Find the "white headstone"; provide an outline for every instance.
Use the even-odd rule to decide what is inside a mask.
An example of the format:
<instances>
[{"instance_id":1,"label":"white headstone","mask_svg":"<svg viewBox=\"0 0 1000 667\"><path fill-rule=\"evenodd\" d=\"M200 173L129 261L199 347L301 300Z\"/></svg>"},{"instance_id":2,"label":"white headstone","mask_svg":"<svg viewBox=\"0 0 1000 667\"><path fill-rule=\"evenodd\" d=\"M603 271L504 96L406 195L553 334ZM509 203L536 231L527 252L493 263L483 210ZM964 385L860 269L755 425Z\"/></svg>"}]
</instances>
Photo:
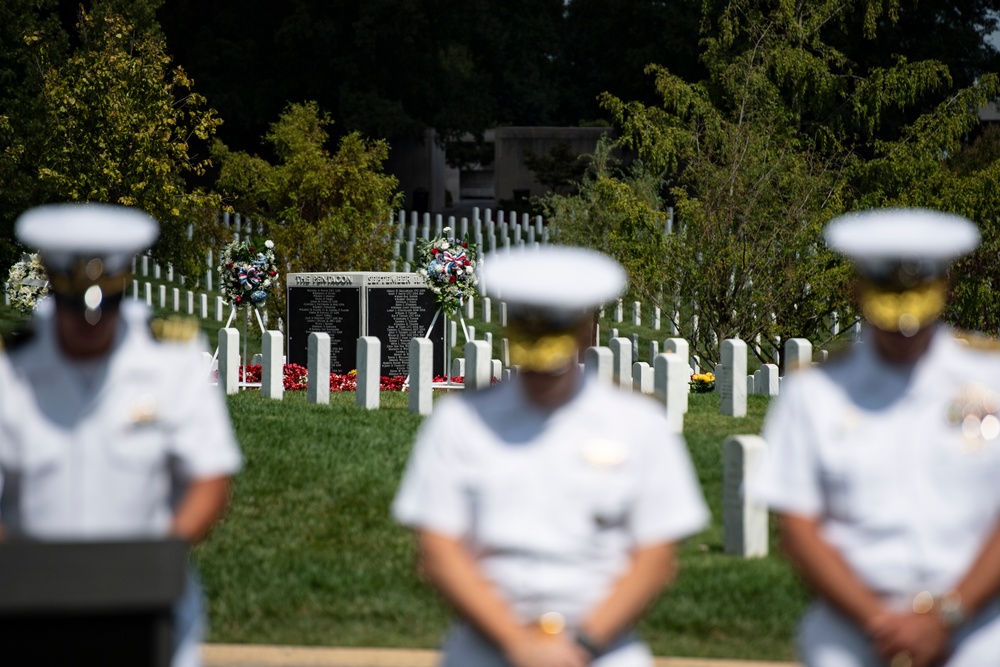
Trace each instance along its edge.
<instances>
[{"instance_id":1,"label":"white headstone","mask_svg":"<svg viewBox=\"0 0 1000 667\"><path fill-rule=\"evenodd\" d=\"M602 381L613 382L614 368L614 355L609 347L592 346L585 351L584 358L585 366L588 373L594 375Z\"/></svg>"},{"instance_id":2,"label":"white headstone","mask_svg":"<svg viewBox=\"0 0 1000 667\"><path fill-rule=\"evenodd\" d=\"M172 264L168 263L166 275L166 279L169 283L174 281L174 272Z\"/></svg>"},{"instance_id":3,"label":"white headstone","mask_svg":"<svg viewBox=\"0 0 1000 667\"><path fill-rule=\"evenodd\" d=\"M468 338L467 342L476 340L476 330L474 326L467 325L466 328Z\"/></svg>"},{"instance_id":4,"label":"white headstone","mask_svg":"<svg viewBox=\"0 0 1000 667\"><path fill-rule=\"evenodd\" d=\"M449 333L448 344L454 346L458 341L458 333L457 322L454 320L448 320L449 329Z\"/></svg>"},{"instance_id":5,"label":"white headstone","mask_svg":"<svg viewBox=\"0 0 1000 667\"><path fill-rule=\"evenodd\" d=\"M132 296L134 300L139 300L140 296L139 284L138 280L132 280Z\"/></svg>"},{"instance_id":6,"label":"white headstone","mask_svg":"<svg viewBox=\"0 0 1000 667\"><path fill-rule=\"evenodd\" d=\"M505 337L500 339L500 361L504 368L510 367L509 346L509 339Z\"/></svg>"},{"instance_id":7,"label":"white headstone","mask_svg":"<svg viewBox=\"0 0 1000 667\"><path fill-rule=\"evenodd\" d=\"M224 328L219 330L218 339L219 355L218 359L219 365L219 385L226 394L236 394L239 389L239 368L240 364L239 351L239 331L234 328Z\"/></svg>"},{"instance_id":8,"label":"white headstone","mask_svg":"<svg viewBox=\"0 0 1000 667\"><path fill-rule=\"evenodd\" d=\"M615 323L619 323L623 322L623 304L622 299L618 299L615 306L614 313L614 319Z\"/></svg>"},{"instance_id":9,"label":"white headstone","mask_svg":"<svg viewBox=\"0 0 1000 667\"><path fill-rule=\"evenodd\" d=\"M454 358L452 361L452 365L450 370L451 374L451 377L466 377L466 362L465 358Z\"/></svg>"},{"instance_id":10,"label":"white headstone","mask_svg":"<svg viewBox=\"0 0 1000 667\"><path fill-rule=\"evenodd\" d=\"M500 321L499 323L501 327L507 327L507 304L501 300L500 305Z\"/></svg>"},{"instance_id":11,"label":"white headstone","mask_svg":"<svg viewBox=\"0 0 1000 667\"><path fill-rule=\"evenodd\" d=\"M762 395L766 395L766 389L762 371L759 367L753 374L755 394Z\"/></svg>"},{"instance_id":12,"label":"white headstone","mask_svg":"<svg viewBox=\"0 0 1000 667\"><path fill-rule=\"evenodd\" d=\"M409 345L409 396L408 400L409 411L425 416L431 414L432 410L433 354L433 342L426 338L412 338Z\"/></svg>"},{"instance_id":13,"label":"white headstone","mask_svg":"<svg viewBox=\"0 0 1000 667\"><path fill-rule=\"evenodd\" d=\"M765 557L768 553L768 507L749 502L745 495L746 483L764 457L766 450L764 439L754 435L736 435L726 440L723 446L723 530L724 552L747 558Z\"/></svg>"},{"instance_id":14,"label":"white headstone","mask_svg":"<svg viewBox=\"0 0 1000 667\"><path fill-rule=\"evenodd\" d=\"M650 340L649 343L649 354L648 356L650 365L654 362L656 357L659 353L659 343L655 340Z\"/></svg>"},{"instance_id":15,"label":"white headstone","mask_svg":"<svg viewBox=\"0 0 1000 667\"><path fill-rule=\"evenodd\" d=\"M263 365L264 355L260 353L256 353L251 358L250 365Z\"/></svg>"},{"instance_id":16,"label":"white headstone","mask_svg":"<svg viewBox=\"0 0 1000 667\"><path fill-rule=\"evenodd\" d=\"M716 364L713 374L716 380L713 391L715 393L719 393L720 389L720 384L719 386L718 379L721 374L722 364Z\"/></svg>"},{"instance_id":17,"label":"white headstone","mask_svg":"<svg viewBox=\"0 0 1000 667\"><path fill-rule=\"evenodd\" d=\"M153 304L152 292L152 288L151 283L147 282L143 284L144 286L145 299L146 305L151 307Z\"/></svg>"},{"instance_id":18,"label":"white headstone","mask_svg":"<svg viewBox=\"0 0 1000 667\"><path fill-rule=\"evenodd\" d=\"M746 379L747 395L753 395L756 393L755 380L755 375L747 375ZM717 379L717 388L721 386ZM720 374L717 378L722 376Z\"/></svg>"},{"instance_id":19,"label":"white headstone","mask_svg":"<svg viewBox=\"0 0 1000 667\"><path fill-rule=\"evenodd\" d=\"M632 369L632 388L634 392L645 394L652 394L654 390L653 366L645 362L634 362Z\"/></svg>"},{"instance_id":20,"label":"white headstone","mask_svg":"<svg viewBox=\"0 0 1000 667\"><path fill-rule=\"evenodd\" d=\"M356 406L371 410L379 409L380 399L381 344L380 338L373 336L361 336L357 341Z\"/></svg>"},{"instance_id":21,"label":"white headstone","mask_svg":"<svg viewBox=\"0 0 1000 667\"><path fill-rule=\"evenodd\" d=\"M488 297L483 297L481 303L482 314L482 318L484 323L491 323L492 310L491 303L491 299Z\"/></svg>"},{"instance_id":22,"label":"white headstone","mask_svg":"<svg viewBox=\"0 0 1000 667\"><path fill-rule=\"evenodd\" d=\"M465 311L465 318L471 319L475 317L474 301L474 297L469 297L464 305Z\"/></svg>"},{"instance_id":23,"label":"white headstone","mask_svg":"<svg viewBox=\"0 0 1000 667\"><path fill-rule=\"evenodd\" d=\"M158 290L158 303L160 308L167 308L167 300L166 285L159 285Z\"/></svg>"},{"instance_id":24,"label":"white headstone","mask_svg":"<svg viewBox=\"0 0 1000 667\"><path fill-rule=\"evenodd\" d=\"M317 404L328 404L330 389L330 335L325 332L312 332L308 335L307 344L307 402Z\"/></svg>"},{"instance_id":25,"label":"white headstone","mask_svg":"<svg viewBox=\"0 0 1000 667\"><path fill-rule=\"evenodd\" d=\"M635 301L633 304L632 322L633 326L641 326L641 302Z\"/></svg>"},{"instance_id":26,"label":"white headstone","mask_svg":"<svg viewBox=\"0 0 1000 667\"><path fill-rule=\"evenodd\" d=\"M654 391L658 401L662 401L665 408L670 431L676 433L683 433L683 420L687 407L689 381L688 366L683 357L672 353L665 353L657 356L653 364L654 376Z\"/></svg>"},{"instance_id":27,"label":"white headstone","mask_svg":"<svg viewBox=\"0 0 1000 667\"><path fill-rule=\"evenodd\" d=\"M620 388L631 392L632 343L628 338L617 337L611 339L609 346L613 355L613 381L619 384Z\"/></svg>"},{"instance_id":28,"label":"white headstone","mask_svg":"<svg viewBox=\"0 0 1000 667\"><path fill-rule=\"evenodd\" d=\"M491 365L491 377L498 380L501 378L503 369L501 361L498 359L491 359L490 363Z\"/></svg>"},{"instance_id":29,"label":"white headstone","mask_svg":"<svg viewBox=\"0 0 1000 667\"><path fill-rule=\"evenodd\" d=\"M823 363L827 361L829 357L829 353L828 350L819 350L818 354L820 363Z\"/></svg>"},{"instance_id":30,"label":"white headstone","mask_svg":"<svg viewBox=\"0 0 1000 667\"><path fill-rule=\"evenodd\" d=\"M722 369L721 377L716 379L721 383L720 391L721 401L720 411L723 416L742 417L746 415L747 398L745 378L747 374L746 368L747 362L747 350L745 342L739 339L734 338L725 340L721 343Z\"/></svg>"},{"instance_id":31,"label":"white headstone","mask_svg":"<svg viewBox=\"0 0 1000 667\"><path fill-rule=\"evenodd\" d=\"M176 288L172 288L172 303L174 312L180 312L180 292L179 288L174 287Z\"/></svg>"},{"instance_id":32,"label":"white headstone","mask_svg":"<svg viewBox=\"0 0 1000 667\"><path fill-rule=\"evenodd\" d=\"M483 339L486 343L489 348L491 359L493 354L493 333L488 331L484 333L484 337Z\"/></svg>"},{"instance_id":33,"label":"white headstone","mask_svg":"<svg viewBox=\"0 0 1000 667\"><path fill-rule=\"evenodd\" d=\"M812 358L812 345L809 340L802 338L790 338L785 340L784 351L785 375L798 369L811 366Z\"/></svg>"},{"instance_id":34,"label":"white headstone","mask_svg":"<svg viewBox=\"0 0 1000 667\"><path fill-rule=\"evenodd\" d=\"M199 297L200 312L200 316L203 320L208 318L208 298L207 294L200 294Z\"/></svg>"},{"instance_id":35,"label":"white headstone","mask_svg":"<svg viewBox=\"0 0 1000 667\"><path fill-rule=\"evenodd\" d=\"M149 256L145 255L142 255L141 260L141 275L144 277L148 277L149 273Z\"/></svg>"},{"instance_id":36,"label":"white headstone","mask_svg":"<svg viewBox=\"0 0 1000 667\"><path fill-rule=\"evenodd\" d=\"M653 329L657 331L661 330L661 312L660 307L656 306L653 313Z\"/></svg>"},{"instance_id":37,"label":"white headstone","mask_svg":"<svg viewBox=\"0 0 1000 667\"><path fill-rule=\"evenodd\" d=\"M161 267L158 263L154 263L154 276L153 276L155 280L160 280L161 278Z\"/></svg>"},{"instance_id":38,"label":"white headstone","mask_svg":"<svg viewBox=\"0 0 1000 667\"><path fill-rule=\"evenodd\" d=\"M187 313L190 317L194 315L194 293L189 290L186 293L186 297Z\"/></svg>"},{"instance_id":39,"label":"white headstone","mask_svg":"<svg viewBox=\"0 0 1000 667\"><path fill-rule=\"evenodd\" d=\"M264 397L279 400L283 399L284 383L284 337L281 332L270 330L263 332L262 345L263 361L261 379L261 392Z\"/></svg>"},{"instance_id":40,"label":"white headstone","mask_svg":"<svg viewBox=\"0 0 1000 667\"><path fill-rule=\"evenodd\" d=\"M470 340L465 346L465 352L467 363L466 375L464 384L467 389L476 390L489 388L491 381L491 353L485 341Z\"/></svg>"},{"instance_id":41,"label":"white headstone","mask_svg":"<svg viewBox=\"0 0 1000 667\"><path fill-rule=\"evenodd\" d=\"M764 364L760 370L763 385L757 389L759 393L771 397L777 396L779 391L779 370L777 365L773 364Z\"/></svg>"},{"instance_id":42,"label":"white headstone","mask_svg":"<svg viewBox=\"0 0 1000 667\"><path fill-rule=\"evenodd\" d=\"M689 345L687 340L682 338L669 338L664 341L664 353L673 354L685 362L685 366L687 375L687 380L683 385L685 389L684 408L685 414L688 410L688 401L687 396L690 392L690 376L692 373L689 366Z\"/></svg>"},{"instance_id":43,"label":"white headstone","mask_svg":"<svg viewBox=\"0 0 1000 667\"><path fill-rule=\"evenodd\" d=\"M223 300L221 296L216 296L216 309L215 307L216 315L216 319L220 322L224 320L224 304Z\"/></svg>"}]
</instances>

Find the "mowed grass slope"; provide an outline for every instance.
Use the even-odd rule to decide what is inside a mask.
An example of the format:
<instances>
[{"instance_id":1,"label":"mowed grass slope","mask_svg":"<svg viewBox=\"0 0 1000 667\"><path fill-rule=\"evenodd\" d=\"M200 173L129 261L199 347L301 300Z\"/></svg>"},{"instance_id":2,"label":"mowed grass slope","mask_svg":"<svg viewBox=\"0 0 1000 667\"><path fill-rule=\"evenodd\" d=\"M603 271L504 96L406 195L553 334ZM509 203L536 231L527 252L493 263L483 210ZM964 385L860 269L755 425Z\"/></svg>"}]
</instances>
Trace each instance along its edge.
<instances>
[{"instance_id":1,"label":"mowed grass slope","mask_svg":"<svg viewBox=\"0 0 1000 667\"><path fill-rule=\"evenodd\" d=\"M382 393L382 409L371 413L354 407L354 394L333 395L331 406L308 405L303 392L287 393L283 402L265 400L253 391L230 397L230 407L246 459L246 468L236 480L231 511L212 536L197 552L211 606L211 641L345 646L436 647L449 622L450 611L417 575L412 538L389 519L389 507L421 419L406 412L406 394ZM750 416L739 420L720 417L717 394L692 395L685 436L713 514L712 527L682 545L680 577L646 614L640 629L658 655L787 659L792 656L790 638L794 624L807 596L785 563L775 556L749 562L722 554L721 495L721 448L729 433L758 433L766 406L764 397L750 397Z\"/></svg>"}]
</instances>

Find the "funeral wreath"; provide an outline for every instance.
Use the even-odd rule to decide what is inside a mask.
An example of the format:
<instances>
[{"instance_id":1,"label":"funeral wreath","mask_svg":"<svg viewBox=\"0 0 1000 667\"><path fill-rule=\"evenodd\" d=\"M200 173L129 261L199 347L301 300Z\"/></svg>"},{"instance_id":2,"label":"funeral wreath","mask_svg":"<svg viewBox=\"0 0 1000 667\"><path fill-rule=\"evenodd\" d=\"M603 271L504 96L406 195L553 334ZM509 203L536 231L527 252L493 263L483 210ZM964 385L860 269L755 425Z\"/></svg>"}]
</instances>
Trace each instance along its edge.
<instances>
[{"instance_id":1,"label":"funeral wreath","mask_svg":"<svg viewBox=\"0 0 1000 667\"><path fill-rule=\"evenodd\" d=\"M477 252L474 245L470 246L467 240L460 240L450 236L452 228L444 227L442 236L426 241L422 241L419 247L420 263L417 273L422 276L432 292L439 307L448 315L455 313L467 300L475 295L477 282L476 267Z\"/></svg>"},{"instance_id":2,"label":"funeral wreath","mask_svg":"<svg viewBox=\"0 0 1000 667\"><path fill-rule=\"evenodd\" d=\"M39 300L48 294L48 279L38 253L26 255L11 267L7 280L11 306L26 314L32 312L36 307Z\"/></svg>"},{"instance_id":3,"label":"funeral wreath","mask_svg":"<svg viewBox=\"0 0 1000 667\"><path fill-rule=\"evenodd\" d=\"M230 303L236 307L261 307L269 295L278 285L277 267L275 263L274 244L272 240L259 239L235 240L222 249L220 256L219 272L223 289Z\"/></svg>"}]
</instances>

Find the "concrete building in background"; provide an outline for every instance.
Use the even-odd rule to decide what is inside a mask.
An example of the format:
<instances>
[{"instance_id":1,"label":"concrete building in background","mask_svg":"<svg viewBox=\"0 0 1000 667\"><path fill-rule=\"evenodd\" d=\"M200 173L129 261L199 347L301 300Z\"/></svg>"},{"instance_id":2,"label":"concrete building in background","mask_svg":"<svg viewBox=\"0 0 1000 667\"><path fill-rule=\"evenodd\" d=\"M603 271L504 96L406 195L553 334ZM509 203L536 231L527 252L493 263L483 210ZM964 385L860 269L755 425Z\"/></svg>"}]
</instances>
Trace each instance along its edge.
<instances>
[{"instance_id":1,"label":"concrete building in background","mask_svg":"<svg viewBox=\"0 0 1000 667\"><path fill-rule=\"evenodd\" d=\"M461 208L463 204L496 207L503 201L544 195L549 189L537 180L534 173L525 164L525 156L532 153L542 157L561 144L565 144L573 155L592 154L601 136L613 130L607 128L553 127L505 127L486 131L484 138L486 142L493 145L493 164L472 164L457 168L448 166L445 148L433 129L428 129L421 140L395 140L385 170L399 178L399 188L405 195L404 209L412 211L434 213L455 208Z\"/></svg>"}]
</instances>

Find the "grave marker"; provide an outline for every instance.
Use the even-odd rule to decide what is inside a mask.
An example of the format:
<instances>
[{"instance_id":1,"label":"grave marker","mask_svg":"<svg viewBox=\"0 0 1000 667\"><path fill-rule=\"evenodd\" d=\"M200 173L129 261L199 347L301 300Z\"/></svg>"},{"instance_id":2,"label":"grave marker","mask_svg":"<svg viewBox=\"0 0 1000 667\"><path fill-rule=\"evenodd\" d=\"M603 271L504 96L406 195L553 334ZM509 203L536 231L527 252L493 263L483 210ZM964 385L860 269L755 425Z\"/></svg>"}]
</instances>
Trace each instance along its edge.
<instances>
[{"instance_id":1,"label":"grave marker","mask_svg":"<svg viewBox=\"0 0 1000 667\"><path fill-rule=\"evenodd\" d=\"M357 339L357 348L356 355L358 362L356 381L356 406L370 410L378 409L380 400L380 351L381 343L378 337L370 336L362 336Z\"/></svg>"},{"instance_id":2,"label":"grave marker","mask_svg":"<svg viewBox=\"0 0 1000 667\"><path fill-rule=\"evenodd\" d=\"M317 404L328 404L330 389L330 342L329 335L324 332L311 332L308 337L307 388L307 402Z\"/></svg>"},{"instance_id":3,"label":"grave marker","mask_svg":"<svg viewBox=\"0 0 1000 667\"><path fill-rule=\"evenodd\" d=\"M722 416L741 417L746 416L746 407L747 401L745 377L746 377L747 352L746 343L738 338L724 340L721 345L722 367L722 377L716 379L723 384L720 389L721 403L720 409Z\"/></svg>"},{"instance_id":4,"label":"grave marker","mask_svg":"<svg viewBox=\"0 0 1000 667\"><path fill-rule=\"evenodd\" d=\"M687 364L682 356L672 353L665 353L657 356L654 362L654 390L657 400L661 401L665 408L670 431L676 433L683 433L683 420L687 407L687 401L689 385L689 377Z\"/></svg>"},{"instance_id":5,"label":"grave marker","mask_svg":"<svg viewBox=\"0 0 1000 667\"><path fill-rule=\"evenodd\" d=\"M766 445L763 439L754 435L737 435L726 440L723 447L723 506L724 552L748 558L765 557L768 553L768 512L767 507L750 502L745 495L746 482L766 453Z\"/></svg>"}]
</instances>

